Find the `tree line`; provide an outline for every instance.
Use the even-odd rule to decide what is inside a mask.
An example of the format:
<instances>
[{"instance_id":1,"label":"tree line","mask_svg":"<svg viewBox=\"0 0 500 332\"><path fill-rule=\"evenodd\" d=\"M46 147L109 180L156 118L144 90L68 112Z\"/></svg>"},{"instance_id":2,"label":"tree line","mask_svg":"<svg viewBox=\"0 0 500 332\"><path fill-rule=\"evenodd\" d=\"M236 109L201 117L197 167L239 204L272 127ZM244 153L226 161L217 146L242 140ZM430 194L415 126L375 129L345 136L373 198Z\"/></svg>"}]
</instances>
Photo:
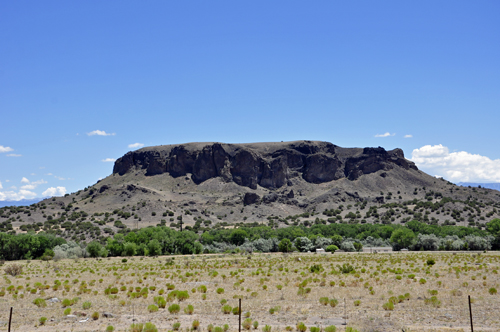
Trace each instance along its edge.
<instances>
[{"instance_id":1,"label":"tree line","mask_svg":"<svg viewBox=\"0 0 500 332\"><path fill-rule=\"evenodd\" d=\"M200 234L187 230L181 232L162 225L129 231L125 234L119 233L100 242L96 241L85 243L68 242L64 239L45 232L17 234L0 233L0 259L4 260L65 258L88 256L94 257L148 255L152 256L170 254L197 254L205 252L213 252L241 250L258 251L288 251L292 250L311 251L318 247L334 246L346 250L360 250L360 245L371 246L391 245L395 250L406 248L414 250L464 250L477 248L500 249L500 219L494 219L486 224L486 231L475 227L430 225L416 221L410 221L404 225L354 224L320 224L307 227L301 225L275 229L268 226L242 227L231 229L213 229Z\"/></svg>"}]
</instances>

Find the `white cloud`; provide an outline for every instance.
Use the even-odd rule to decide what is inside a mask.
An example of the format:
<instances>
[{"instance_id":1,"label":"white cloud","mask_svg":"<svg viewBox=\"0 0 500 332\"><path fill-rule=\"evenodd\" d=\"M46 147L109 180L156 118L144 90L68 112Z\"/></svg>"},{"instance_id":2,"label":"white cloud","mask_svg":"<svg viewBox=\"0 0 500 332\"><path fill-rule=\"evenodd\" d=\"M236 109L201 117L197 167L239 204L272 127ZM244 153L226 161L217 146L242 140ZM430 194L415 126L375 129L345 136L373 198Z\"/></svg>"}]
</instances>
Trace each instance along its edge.
<instances>
[{"instance_id":1,"label":"white cloud","mask_svg":"<svg viewBox=\"0 0 500 332\"><path fill-rule=\"evenodd\" d=\"M3 188L1 181L0 182L0 189L4 189Z\"/></svg>"},{"instance_id":2,"label":"white cloud","mask_svg":"<svg viewBox=\"0 0 500 332\"><path fill-rule=\"evenodd\" d=\"M33 190L38 186L42 184L46 184L47 182L42 179L41 180L35 181L21 187L21 189L26 190ZM25 178L23 178L23 180L28 180ZM25 182L21 181L24 183L27 183Z\"/></svg>"},{"instance_id":3,"label":"white cloud","mask_svg":"<svg viewBox=\"0 0 500 332\"><path fill-rule=\"evenodd\" d=\"M0 153L4 153L13 151L15 150L9 147L5 147L1 145L0 146Z\"/></svg>"},{"instance_id":4,"label":"white cloud","mask_svg":"<svg viewBox=\"0 0 500 332\"><path fill-rule=\"evenodd\" d=\"M106 158L101 161L103 162L115 162L116 160L117 159L110 158Z\"/></svg>"},{"instance_id":5,"label":"white cloud","mask_svg":"<svg viewBox=\"0 0 500 332\"><path fill-rule=\"evenodd\" d=\"M107 133L104 131L99 130L95 130L86 134L89 136L93 136L95 135L102 136L113 136L116 134L114 133Z\"/></svg>"},{"instance_id":6,"label":"white cloud","mask_svg":"<svg viewBox=\"0 0 500 332\"><path fill-rule=\"evenodd\" d=\"M57 176L53 176L57 179L60 180L66 180L66 178Z\"/></svg>"},{"instance_id":7,"label":"white cloud","mask_svg":"<svg viewBox=\"0 0 500 332\"><path fill-rule=\"evenodd\" d=\"M21 181L21 183L25 183L29 184L31 182L25 177L23 177Z\"/></svg>"},{"instance_id":8,"label":"white cloud","mask_svg":"<svg viewBox=\"0 0 500 332\"><path fill-rule=\"evenodd\" d=\"M377 134L373 137L384 137L395 136L395 133L385 132L387 133L381 134Z\"/></svg>"},{"instance_id":9,"label":"white cloud","mask_svg":"<svg viewBox=\"0 0 500 332\"><path fill-rule=\"evenodd\" d=\"M128 147L131 148L140 148L144 146L144 144L140 143L132 143L134 144L129 144Z\"/></svg>"},{"instance_id":10,"label":"white cloud","mask_svg":"<svg viewBox=\"0 0 500 332\"><path fill-rule=\"evenodd\" d=\"M411 138L414 136L410 134L408 134L403 137L405 138Z\"/></svg>"},{"instance_id":11,"label":"white cloud","mask_svg":"<svg viewBox=\"0 0 500 332\"><path fill-rule=\"evenodd\" d=\"M26 190L20 190L19 192L9 191L4 192L0 192L0 201L8 200L17 201L24 199L29 199L33 198L37 196L34 192Z\"/></svg>"},{"instance_id":12,"label":"white cloud","mask_svg":"<svg viewBox=\"0 0 500 332\"><path fill-rule=\"evenodd\" d=\"M20 157L23 155L19 154L8 154L5 156L10 157Z\"/></svg>"},{"instance_id":13,"label":"white cloud","mask_svg":"<svg viewBox=\"0 0 500 332\"><path fill-rule=\"evenodd\" d=\"M411 160L415 162L418 167L443 177L453 182L500 182L500 159L492 160L488 157L469 153L465 151L453 152L450 153L448 148L440 144L438 145L427 145L413 151Z\"/></svg>"},{"instance_id":14,"label":"white cloud","mask_svg":"<svg viewBox=\"0 0 500 332\"><path fill-rule=\"evenodd\" d=\"M59 196L64 196L66 193L66 189L65 187L61 187L57 186L59 187L51 187L46 190L42 193L42 196L46 197Z\"/></svg>"}]
</instances>

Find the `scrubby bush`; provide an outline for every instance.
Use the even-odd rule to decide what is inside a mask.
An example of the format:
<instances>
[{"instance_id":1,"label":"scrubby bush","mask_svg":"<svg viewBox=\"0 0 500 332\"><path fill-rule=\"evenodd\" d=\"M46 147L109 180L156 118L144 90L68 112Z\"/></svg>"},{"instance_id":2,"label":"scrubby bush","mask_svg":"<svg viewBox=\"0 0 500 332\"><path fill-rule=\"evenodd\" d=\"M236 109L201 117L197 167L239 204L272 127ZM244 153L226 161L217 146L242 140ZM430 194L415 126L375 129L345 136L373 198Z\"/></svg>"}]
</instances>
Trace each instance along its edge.
<instances>
[{"instance_id":1,"label":"scrubby bush","mask_svg":"<svg viewBox=\"0 0 500 332\"><path fill-rule=\"evenodd\" d=\"M23 266L19 264L15 264L16 263L8 265L4 268L4 272L12 276L17 276L21 274L22 274Z\"/></svg>"},{"instance_id":2,"label":"scrubby bush","mask_svg":"<svg viewBox=\"0 0 500 332\"><path fill-rule=\"evenodd\" d=\"M73 241L70 241L66 243L55 247L54 246L53 252L54 250L54 259L56 260L70 258L78 258L85 257L87 253L80 245Z\"/></svg>"}]
</instances>

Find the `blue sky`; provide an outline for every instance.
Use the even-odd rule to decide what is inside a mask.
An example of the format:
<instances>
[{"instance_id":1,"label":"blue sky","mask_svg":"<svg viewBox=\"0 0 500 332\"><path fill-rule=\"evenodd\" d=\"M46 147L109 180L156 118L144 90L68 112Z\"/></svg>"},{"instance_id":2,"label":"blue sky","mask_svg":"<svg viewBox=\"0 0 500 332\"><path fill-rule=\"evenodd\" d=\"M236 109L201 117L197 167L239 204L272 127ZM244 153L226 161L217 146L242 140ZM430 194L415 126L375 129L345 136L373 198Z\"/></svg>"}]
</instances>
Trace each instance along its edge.
<instances>
[{"instance_id":1,"label":"blue sky","mask_svg":"<svg viewBox=\"0 0 500 332\"><path fill-rule=\"evenodd\" d=\"M77 191L112 173L113 160L136 147L197 141L242 142L282 141L305 139L328 141L344 147L382 146L387 149L398 147L423 170L453 181L500 182L500 154L498 132L500 116L500 2L496 1L356 1L346 2L324 1L286 1L5 1L0 3L0 200L12 200Z\"/></svg>"}]
</instances>

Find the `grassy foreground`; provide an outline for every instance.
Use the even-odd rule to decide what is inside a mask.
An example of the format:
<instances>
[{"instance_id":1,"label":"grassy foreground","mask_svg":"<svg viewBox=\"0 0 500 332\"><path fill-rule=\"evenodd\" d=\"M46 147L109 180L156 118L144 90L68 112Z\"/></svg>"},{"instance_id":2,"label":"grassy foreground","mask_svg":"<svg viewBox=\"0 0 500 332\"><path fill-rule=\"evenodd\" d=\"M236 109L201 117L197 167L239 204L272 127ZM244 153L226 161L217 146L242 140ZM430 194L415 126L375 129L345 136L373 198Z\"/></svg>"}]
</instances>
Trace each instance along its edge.
<instances>
[{"instance_id":1,"label":"grassy foreground","mask_svg":"<svg viewBox=\"0 0 500 332\"><path fill-rule=\"evenodd\" d=\"M471 295L475 331L500 331L500 296L497 292L500 287L499 275L500 257L499 253L409 253L385 254L278 254L174 256L64 260L58 261L21 261L9 262L4 265L0 289L0 330L6 330L10 307L13 307L12 331L154 331L193 330L218 332L238 330L237 305L241 297L243 330L277 331L352 331L471 331L467 296ZM16 275L15 267L22 268L22 273ZM55 296L61 302L52 302Z\"/></svg>"}]
</instances>

